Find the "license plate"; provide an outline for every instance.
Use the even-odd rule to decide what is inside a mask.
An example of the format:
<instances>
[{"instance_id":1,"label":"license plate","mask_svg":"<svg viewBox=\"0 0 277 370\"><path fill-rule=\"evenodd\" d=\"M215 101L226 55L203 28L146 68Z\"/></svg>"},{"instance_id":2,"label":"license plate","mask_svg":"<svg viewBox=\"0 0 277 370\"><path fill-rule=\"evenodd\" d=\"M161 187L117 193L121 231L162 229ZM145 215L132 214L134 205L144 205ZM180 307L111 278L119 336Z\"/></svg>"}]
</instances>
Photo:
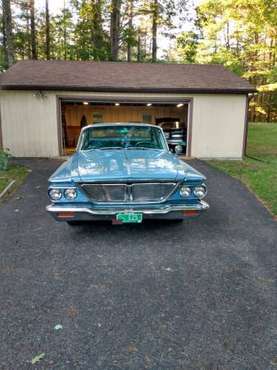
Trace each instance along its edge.
<instances>
[{"instance_id":1,"label":"license plate","mask_svg":"<svg viewBox=\"0 0 277 370\"><path fill-rule=\"evenodd\" d=\"M141 213L118 213L116 216L116 220L121 222L124 223L141 223L143 218L143 214Z\"/></svg>"}]
</instances>

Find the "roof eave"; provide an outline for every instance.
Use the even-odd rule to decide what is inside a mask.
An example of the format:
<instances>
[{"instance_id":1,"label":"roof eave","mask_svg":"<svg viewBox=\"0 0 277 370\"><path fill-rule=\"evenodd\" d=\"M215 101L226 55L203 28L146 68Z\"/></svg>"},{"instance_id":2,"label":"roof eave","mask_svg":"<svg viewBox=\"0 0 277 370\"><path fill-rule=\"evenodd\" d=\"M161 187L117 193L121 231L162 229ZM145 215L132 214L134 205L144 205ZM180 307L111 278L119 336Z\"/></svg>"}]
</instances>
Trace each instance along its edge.
<instances>
[{"instance_id":1,"label":"roof eave","mask_svg":"<svg viewBox=\"0 0 277 370\"><path fill-rule=\"evenodd\" d=\"M158 88L150 87L152 88L124 87L103 86L99 87L77 86L41 85L7 84L2 83L4 84L0 85L1 90L32 90L63 91L104 92L111 92L142 93L185 93L222 94L244 94L253 93L257 91L254 87L244 88Z\"/></svg>"}]
</instances>

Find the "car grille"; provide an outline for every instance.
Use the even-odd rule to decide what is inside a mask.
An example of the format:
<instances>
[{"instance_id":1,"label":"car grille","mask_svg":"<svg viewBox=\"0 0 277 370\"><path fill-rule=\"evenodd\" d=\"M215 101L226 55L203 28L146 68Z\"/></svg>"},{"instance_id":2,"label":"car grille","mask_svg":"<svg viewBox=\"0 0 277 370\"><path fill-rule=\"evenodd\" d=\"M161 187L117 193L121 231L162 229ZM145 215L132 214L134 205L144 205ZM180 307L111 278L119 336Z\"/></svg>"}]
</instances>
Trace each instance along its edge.
<instances>
[{"instance_id":1,"label":"car grille","mask_svg":"<svg viewBox=\"0 0 277 370\"><path fill-rule=\"evenodd\" d=\"M82 187L88 195L91 201L99 203L115 202L124 203L156 202L161 202L167 199L168 197L173 191L175 189L176 183L143 183L121 184L81 184Z\"/></svg>"}]
</instances>

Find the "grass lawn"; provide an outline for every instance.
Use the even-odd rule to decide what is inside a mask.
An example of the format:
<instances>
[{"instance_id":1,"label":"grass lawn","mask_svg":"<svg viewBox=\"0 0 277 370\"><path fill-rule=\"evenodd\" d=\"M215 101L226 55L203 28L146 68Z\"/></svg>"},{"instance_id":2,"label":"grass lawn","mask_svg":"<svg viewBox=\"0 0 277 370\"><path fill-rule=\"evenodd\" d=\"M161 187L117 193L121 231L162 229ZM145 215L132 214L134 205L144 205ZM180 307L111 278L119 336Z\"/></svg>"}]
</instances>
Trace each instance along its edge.
<instances>
[{"instance_id":1,"label":"grass lawn","mask_svg":"<svg viewBox=\"0 0 277 370\"><path fill-rule=\"evenodd\" d=\"M13 180L15 180L16 181L14 185L11 190L14 191L24 180L28 173L28 171L25 167L17 165L14 165L10 164L7 171L0 171L0 193L4 190L7 185Z\"/></svg>"},{"instance_id":2,"label":"grass lawn","mask_svg":"<svg viewBox=\"0 0 277 370\"><path fill-rule=\"evenodd\" d=\"M249 126L247 154L243 161L208 161L211 165L239 179L249 187L263 202L272 213L277 217L277 123L251 123Z\"/></svg>"}]
</instances>

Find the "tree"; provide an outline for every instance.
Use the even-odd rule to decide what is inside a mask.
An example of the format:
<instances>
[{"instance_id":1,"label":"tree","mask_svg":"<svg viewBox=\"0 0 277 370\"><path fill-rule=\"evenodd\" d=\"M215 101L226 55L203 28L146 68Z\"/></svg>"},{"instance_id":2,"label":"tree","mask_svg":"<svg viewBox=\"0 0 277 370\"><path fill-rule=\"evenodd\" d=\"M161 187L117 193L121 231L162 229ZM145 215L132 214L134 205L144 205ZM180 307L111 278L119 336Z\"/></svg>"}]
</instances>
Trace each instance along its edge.
<instances>
[{"instance_id":1,"label":"tree","mask_svg":"<svg viewBox=\"0 0 277 370\"><path fill-rule=\"evenodd\" d=\"M167 29L169 31L172 27L172 21L173 17L176 13L175 5L176 1L164 0L151 0L151 2L143 0L140 7L139 12L146 18L148 15L149 19L149 26L145 26L145 19L143 19L144 27L140 28L145 30L147 27L147 32L151 33L151 62L157 62L158 42L158 31Z\"/></svg>"},{"instance_id":2,"label":"tree","mask_svg":"<svg viewBox=\"0 0 277 370\"><path fill-rule=\"evenodd\" d=\"M158 0L153 0L152 7L152 61L153 63L157 61L157 32L159 17L159 5Z\"/></svg>"},{"instance_id":3,"label":"tree","mask_svg":"<svg viewBox=\"0 0 277 370\"><path fill-rule=\"evenodd\" d=\"M14 53L13 34L12 33L12 22L11 9L10 0L2 0L3 23L3 36L4 41L3 43L4 47L5 63L5 67L9 67L13 64L15 60Z\"/></svg>"},{"instance_id":4,"label":"tree","mask_svg":"<svg viewBox=\"0 0 277 370\"><path fill-rule=\"evenodd\" d=\"M30 15L31 31L31 43L32 59L37 59L37 53L36 36L35 19L35 15L34 0L29 0Z\"/></svg>"},{"instance_id":5,"label":"tree","mask_svg":"<svg viewBox=\"0 0 277 370\"><path fill-rule=\"evenodd\" d=\"M111 49L111 58L114 62L118 60L119 49L120 31L120 25L121 5L121 0L111 0L111 18L110 29Z\"/></svg>"},{"instance_id":6,"label":"tree","mask_svg":"<svg viewBox=\"0 0 277 370\"><path fill-rule=\"evenodd\" d=\"M134 27L133 20L134 22L134 0L127 0L127 10L128 20L127 27L124 33L124 38L127 45L127 61L131 63L132 57L132 49L136 44L136 33Z\"/></svg>"},{"instance_id":7,"label":"tree","mask_svg":"<svg viewBox=\"0 0 277 370\"><path fill-rule=\"evenodd\" d=\"M75 0L74 5L78 16L78 20L73 33L73 37L75 45L76 55L76 59L87 60L106 60L110 59L110 42L108 32L103 28L104 22L104 0L83 0L81 1Z\"/></svg>"},{"instance_id":8,"label":"tree","mask_svg":"<svg viewBox=\"0 0 277 370\"><path fill-rule=\"evenodd\" d=\"M49 9L49 5L48 0L45 0L45 49L46 59L49 60L50 58L50 24Z\"/></svg>"},{"instance_id":9,"label":"tree","mask_svg":"<svg viewBox=\"0 0 277 370\"><path fill-rule=\"evenodd\" d=\"M198 44L198 36L195 32L191 31L187 31L180 34L177 38L177 51L179 58L182 62L189 63L195 63L196 59L197 50Z\"/></svg>"},{"instance_id":10,"label":"tree","mask_svg":"<svg viewBox=\"0 0 277 370\"><path fill-rule=\"evenodd\" d=\"M272 72L276 65L277 37L277 15L276 8L272 1L262 0L253 0L250 2L246 0L205 0L197 9L197 25L200 31L202 38L198 45L196 61L203 63L219 63L223 64L234 72L247 79L256 86L259 92L251 99L249 116L251 120L271 120L277 118L276 94L277 88L276 83L277 79Z\"/></svg>"}]
</instances>

